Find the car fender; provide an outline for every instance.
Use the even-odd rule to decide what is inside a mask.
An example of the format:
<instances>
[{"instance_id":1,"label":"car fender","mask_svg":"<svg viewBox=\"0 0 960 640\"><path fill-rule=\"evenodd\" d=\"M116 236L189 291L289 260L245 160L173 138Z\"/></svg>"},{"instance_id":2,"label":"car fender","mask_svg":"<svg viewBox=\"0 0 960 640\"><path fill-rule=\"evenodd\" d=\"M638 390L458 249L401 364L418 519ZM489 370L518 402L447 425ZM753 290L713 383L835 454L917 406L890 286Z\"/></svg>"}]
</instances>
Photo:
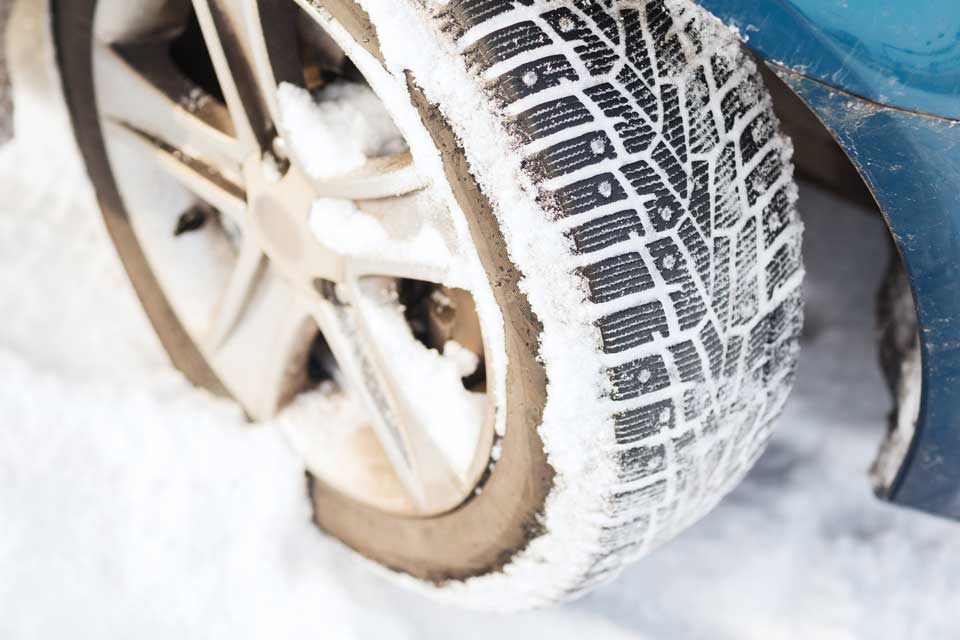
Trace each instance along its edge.
<instances>
[{"instance_id":1,"label":"car fender","mask_svg":"<svg viewBox=\"0 0 960 640\"><path fill-rule=\"evenodd\" d=\"M700 3L727 24L737 28L748 46L803 100L841 145L878 203L910 279L920 326L922 377L920 409L911 444L892 483L877 489L883 499L960 520L960 4L953 0L928 0L923 3L897 0L704 0Z\"/></svg>"}]
</instances>

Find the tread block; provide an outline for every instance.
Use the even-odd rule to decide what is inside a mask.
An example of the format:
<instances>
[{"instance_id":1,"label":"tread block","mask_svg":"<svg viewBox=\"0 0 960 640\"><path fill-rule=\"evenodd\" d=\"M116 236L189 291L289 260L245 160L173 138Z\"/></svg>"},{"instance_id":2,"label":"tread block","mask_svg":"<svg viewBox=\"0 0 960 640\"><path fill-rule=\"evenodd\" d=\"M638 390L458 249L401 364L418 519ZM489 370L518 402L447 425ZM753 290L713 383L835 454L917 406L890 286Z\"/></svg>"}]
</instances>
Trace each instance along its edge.
<instances>
[{"instance_id":1,"label":"tread block","mask_svg":"<svg viewBox=\"0 0 960 640\"><path fill-rule=\"evenodd\" d=\"M674 77L681 72L686 62L679 39L671 31L673 27L673 19L663 0L655 0L646 4L646 15L651 34L656 44L655 49L659 77L664 78Z\"/></svg>"},{"instance_id":2,"label":"tread block","mask_svg":"<svg viewBox=\"0 0 960 640\"><path fill-rule=\"evenodd\" d=\"M747 348L745 360L746 367L748 371L754 371L760 366L765 365L768 355L769 321L765 319L757 323L751 330L747 343Z\"/></svg>"},{"instance_id":3,"label":"tread block","mask_svg":"<svg viewBox=\"0 0 960 640\"><path fill-rule=\"evenodd\" d=\"M733 280L731 275L730 250L730 240L726 237L715 237L713 241L714 270L712 295L714 308L718 318L725 328L728 322L730 311L729 307L730 291Z\"/></svg>"},{"instance_id":4,"label":"tread block","mask_svg":"<svg viewBox=\"0 0 960 640\"><path fill-rule=\"evenodd\" d=\"M622 8L621 13L621 20L627 41L635 45L626 48L626 57L633 67L631 73L635 78L635 82L642 82L650 91L655 83L655 75L653 58L646 44L646 37L644 31L644 19L639 10L635 8Z\"/></svg>"},{"instance_id":5,"label":"tread block","mask_svg":"<svg viewBox=\"0 0 960 640\"><path fill-rule=\"evenodd\" d=\"M612 0L574 0L574 5L590 19L594 22L608 40L617 46L622 42L618 25L612 6Z\"/></svg>"},{"instance_id":6,"label":"tread block","mask_svg":"<svg viewBox=\"0 0 960 640\"><path fill-rule=\"evenodd\" d=\"M663 472L666 468L666 447L662 444L652 446L642 446L617 453L618 461L623 470L620 478L621 482L635 482Z\"/></svg>"},{"instance_id":7,"label":"tread block","mask_svg":"<svg viewBox=\"0 0 960 640\"><path fill-rule=\"evenodd\" d=\"M755 270L747 274L741 274L734 298L734 304L732 320L734 326L742 326L750 324L757 316L759 312L760 301L758 280Z\"/></svg>"},{"instance_id":8,"label":"tread block","mask_svg":"<svg viewBox=\"0 0 960 640\"><path fill-rule=\"evenodd\" d=\"M643 407L616 414L614 419L616 443L624 445L637 443L659 433L664 429L673 429L676 424L676 409L673 400L664 400Z\"/></svg>"},{"instance_id":9,"label":"tread block","mask_svg":"<svg viewBox=\"0 0 960 640\"><path fill-rule=\"evenodd\" d=\"M500 62L508 60L522 53L550 45L553 41L534 21L524 21L503 28L486 35L468 47L463 54L468 65L478 68L482 72Z\"/></svg>"},{"instance_id":10,"label":"tread block","mask_svg":"<svg viewBox=\"0 0 960 640\"><path fill-rule=\"evenodd\" d=\"M696 327L707 313L707 308L702 296L693 282L687 277L680 291L673 291L670 295L681 329L685 331Z\"/></svg>"},{"instance_id":11,"label":"tread block","mask_svg":"<svg viewBox=\"0 0 960 640\"><path fill-rule=\"evenodd\" d=\"M772 186L782 175L783 167L778 150L774 149L769 151L763 159L750 173L747 179L747 195L750 206L754 206L761 197L769 191Z\"/></svg>"},{"instance_id":12,"label":"tread block","mask_svg":"<svg viewBox=\"0 0 960 640\"><path fill-rule=\"evenodd\" d=\"M741 215L741 206L739 193L736 181L737 172L736 151L734 143L730 142L725 145L718 160L714 175L713 193L715 198L714 207L714 227L718 229L727 229L734 225Z\"/></svg>"},{"instance_id":13,"label":"tread block","mask_svg":"<svg viewBox=\"0 0 960 640\"><path fill-rule=\"evenodd\" d=\"M663 127L663 135L681 164L686 164L688 157L686 136L683 117L681 110L678 87L671 84L664 84L662 90L664 116ZM681 194L686 197L685 191Z\"/></svg>"},{"instance_id":14,"label":"tread block","mask_svg":"<svg viewBox=\"0 0 960 640\"><path fill-rule=\"evenodd\" d=\"M690 150L696 154L708 154L719 142L719 133L713 113L709 107L710 99L710 91L704 69L701 65L688 79L686 87L685 102L689 119L690 135Z\"/></svg>"},{"instance_id":15,"label":"tread block","mask_svg":"<svg viewBox=\"0 0 960 640\"><path fill-rule=\"evenodd\" d=\"M638 153L646 150L656 135L656 131L632 106L627 98L610 83L604 83L586 89L585 93L604 113L607 117L619 119L614 126L625 148L628 153Z\"/></svg>"},{"instance_id":16,"label":"tread block","mask_svg":"<svg viewBox=\"0 0 960 640\"><path fill-rule=\"evenodd\" d=\"M660 275L668 285L677 284L689 281L689 265L673 238L665 237L647 244L647 248Z\"/></svg>"},{"instance_id":17,"label":"tread block","mask_svg":"<svg viewBox=\"0 0 960 640\"><path fill-rule=\"evenodd\" d=\"M609 159L613 159L617 157L614 146L605 132L597 131L580 135L575 138L558 143L522 161L524 169L543 179L550 179L563 176Z\"/></svg>"},{"instance_id":18,"label":"tread block","mask_svg":"<svg viewBox=\"0 0 960 640\"><path fill-rule=\"evenodd\" d=\"M711 285L710 252L705 240L689 217L682 224L679 231L680 240L693 262L701 282L708 292Z\"/></svg>"},{"instance_id":19,"label":"tread block","mask_svg":"<svg viewBox=\"0 0 960 640\"><path fill-rule=\"evenodd\" d=\"M558 86L564 81L577 81L579 76L564 55L553 55L520 66L507 72L501 76L489 86L489 93L499 102L508 104L550 88Z\"/></svg>"},{"instance_id":20,"label":"tread block","mask_svg":"<svg viewBox=\"0 0 960 640\"><path fill-rule=\"evenodd\" d=\"M788 193L787 187L781 187L773 197L771 201L765 208L762 217L764 229L764 248L770 248L780 235L790 224L791 219L790 212L790 200Z\"/></svg>"},{"instance_id":21,"label":"tread block","mask_svg":"<svg viewBox=\"0 0 960 640\"><path fill-rule=\"evenodd\" d=\"M718 54L711 55L710 61L712 73L717 90L721 90L730 80L733 76L734 71L728 61Z\"/></svg>"},{"instance_id":22,"label":"tread block","mask_svg":"<svg viewBox=\"0 0 960 640\"><path fill-rule=\"evenodd\" d=\"M660 118L658 100L652 89L635 73L631 67L625 66L619 72L616 78L617 82L624 87L627 92L633 99L636 104L647 116L654 123L659 122Z\"/></svg>"},{"instance_id":23,"label":"tread block","mask_svg":"<svg viewBox=\"0 0 960 640\"><path fill-rule=\"evenodd\" d=\"M740 364L740 360L744 338L738 335L734 335L729 338L724 355L723 374L728 380L735 378Z\"/></svg>"},{"instance_id":24,"label":"tread block","mask_svg":"<svg viewBox=\"0 0 960 640\"><path fill-rule=\"evenodd\" d=\"M663 142L659 142L653 153L653 158L662 169L674 190L682 199L686 199L688 194L687 174L680 161L670 148Z\"/></svg>"},{"instance_id":25,"label":"tread block","mask_svg":"<svg viewBox=\"0 0 960 640\"><path fill-rule=\"evenodd\" d=\"M530 5L534 0L450 0L447 6L437 14L443 30L453 33L454 39L459 39L469 29L497 16L514 10L518 5Z\"/></svg>"},{"instance_id":26,"label":"tread block","mask_svg":"<svg viewBox=\"0 0 960 640\"><path fill-rule=\"evenodd\" d=\"M663 358L657 354L645 357L608 369L607 374L612 386L611 397L615 402L639 397L668 387L670 383L669 375Z\"/></svg>"},{"instance_id":27,"label":"tread block","mask_svg":"<svg viewBox=\"0 0 960 640\"><path fill-rule=\"evenodd\" d=\"M667 493L667 480L659 480L649 485L635 489L616 493L612 496L620 508L626 512L634 512L642 505L646 510L652 505L661 504L664 500ZM617 530L613 527L610 531Z\"/></svg>"},{"instance_id":28,"label":"tread block","mask_svg":"<svg viewBox=\"0 0 960 640\"><path fill-rule=\"evenodd\" d=\"M580 214L600 207L627 199L628 195L615 176L609 172L570 184L544 196L558 212L560 217L565 217Z\"/></svg>"},{"instance_id":29,"label":"tread block","mask_svg":"<svg viewBox=\"0 0 960 640\"><path fill-rule=\"evenodd\" d=\"M637 212L633 210L625 210L616 213L598 218L568 231L567 236L573 241L578 253L587 253L603 249L627 240L632 236L640 237L644 235L643 225Z\"/></svg>"},{"instance_id":30,"label":"tread block","mask_svg":"<svg viewBox=\"0 0 960 640\"><path fill-rule=\"evenodd\" d=\"M603 348L606 353L619 353L650 342L657 336L669 337L669 329L662 304L658 300L605 316L597 322L601 332Z\"/></svg>"},{"instance_id":31,"label":"tread block","mask_svg":"<svg viewBox=\"0 0 960 640\"><path fill-rule=\"evenodd\" d=\"M590 292L589 300L599 303L608 302L632 294L641 292L652 288L654 284L647 267L639 253L633 252L612 257L580 269L580 273L586 278Z\"/></svg>"},{"instance_id":32,"label":"tread block","mask_svg":"<svg viewBox=\"0 0 960 640\"><path fill-rule=\"evenodd\" d=\"M547 102L527 110L514 118L508 128L525 144L560 132L566 129L594 122L595 118L576 96L568 96L563 98Z\"/></svg>"},{"instance_id":33,"label":"tread block","mask_svg":"<svg viewBox=\"0 0 960 640\"><path fill-rule=\"evenodd\" d=\"M757 228L756 218L751 217L746 220L737 235L736 252L736 271L740 274L746 274L756 262L758 258L758 251Z\"/></svg>"},{"instance_id":34,"label":"tread block","mask_svg":"<svg viewBox=\"0 0 960 640\"><path fill-rule=\"evenodd\" d=\"M712 235L712 217L711 200L709 188L710 182L710 167L708 161L694 161L692 165L692 193L690 203L690 212L704 238L709 239Z\"/></svg>"},{"instance_id":35,"label":"tread block","mask_svg":"<svg viewBox=\"0 0 960 640\"><path fill-rule=\"evenodd\" d=\"M758 154L761 149L773 139L775 132L775 128L768 118L761 117L757 117L744 129L740 139L740 146L744 163L749 163Z\"/></svg>"},{"instance_id":36,"label":"tread block","mask_svg":"<svg viewBox=\"0 0 960 640\"><path fill-rule=\"evenodd\" d=\"M618 56L593 30L583 19L568 8L564 7L543 14L540 16L549 23L557 35L567 42L581 42L573 48L576 54L583 62L590 74L594 76L603 75L609 73L618 60Z\"/></svg>"},{"instance_id":37,"label":"tread block","mask_svg":"<svg viewBox=\"0 0 960 640\"><path fill-rule=\"evenodd\" d=\"M708 321L699 332L699 337L709 360L710 368L714 380L720 377L723 355L723 343L721 342L719 332L712 322Z\"/></svg>"},{"instance_id":38,"label":"tread block","mask_svg":"<svg viewBox=\"0 0 960 640\"><path fill-rule=\"evenodd\" d=\"M743 99L743 83L728 91L721 102L721 108L724 119L724 131L729 133L740 119L747 114L751 105Z\"/></svg>"},{"instance_id":39,"label":"tread block","mask_svg":"<svg viewBox=\"0 0 960 640\"><path fill-rule=\"evenodd\" d=\"M766 266L767 278L767 298L773 298L789 279L801 269L801 255L794 245L784 244L775 254Z\"/></svg>"},{"instance_id":40,"label":"tread block","mask_svg":"<svg viewBox=\"0 0 960 640\"><path fill-rule=\"evenodd\" d=\"M688 340L679 344L669 347L682 382L695 382L705 380L701 359L696 347L692 341Z\"/></svg>"},{"instance_id":41,"label":"tread block","mask_svg":"<svg viewBox=\"0 0 960 640\"><path fill-rule=\"evenodd\" d=\"M699 32L696 27L696 23L694 20L690 20L684 27L684 32L690 42L693 46L695 51L698 56L702 54L704 49L702 39Z\"/></svg>"}]
</instances>

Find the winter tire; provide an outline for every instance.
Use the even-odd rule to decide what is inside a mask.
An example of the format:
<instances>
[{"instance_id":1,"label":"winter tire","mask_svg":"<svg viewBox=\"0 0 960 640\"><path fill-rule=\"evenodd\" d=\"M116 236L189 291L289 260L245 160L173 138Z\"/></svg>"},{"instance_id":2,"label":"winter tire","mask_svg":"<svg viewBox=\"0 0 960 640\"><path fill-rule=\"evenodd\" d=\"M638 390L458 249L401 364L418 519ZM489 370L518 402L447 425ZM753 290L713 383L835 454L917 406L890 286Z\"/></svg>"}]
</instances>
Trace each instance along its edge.
<instances>
[{"instance_id":1,"label":"winter tire","mask_svg":"<svg viewBox=\"0 0 960 640\"><path fill-rule=\"evenodd\" d=\"M105 0L52 0L60 65L75 132L113 239L146 310L174 363L195 383L236 397L252 417L287 426L317 392L309 367L330 364L336 393L360 395L403 507L333 476L363 462L316 471L306 453L316 524L351 548L435 595L469 606L522 609L581 594L703 517L744 475L762 451L792 383L802 318L800 237L790 153L756 68L729 30L688 0L193 0ZM450 306L473 317L483 336L473 351L484 378L464 374L463 385L488 406L455 483L425 469L444 435L422 429L402 391L411 388L379 343L384 336L358 320L369 303L400 310L422 343L431 336L409 312L438 292L471 300ZM318 188L298 149L305 139L278 116L287 96L317 96L331 83L363 81L395 123L409 152L377 159ZM463 269L429 270L421 255L381 229L340 239L359 216L408 197L408 211L441 211L437 232ZM209 276L200 252L161 259L175 233L196 244L209 233L232 261L217 313L230 308L229 321L214 321L214 347L190 315ZM185 187L182 207L159 239L141 210L181 203L131 168L142 160L125 146L143 148ZM385 242L381 255L364 257L363 265L404 254L382 269L377 292L325 269L313 232L349 272L366 243ZM129 96L149 84L151 100L175 114L131 107ZM269 318L268 333L246 328L257 312ZM307 70L304 52L317 41L320 62ZM303 304L311 313L278 321L287 308ZM211 62L193 69L202 40ZM322 79L313 94L281 84L309 87L310 77ZM241 293L229 293L240 272L246 275ZM310 437L326 443L321 420ZM251 259L243 258L248 242L259 243ZM193 71L173 78L185 59ZM242 140L256 153L236 155Z\"/></svg>"}]
</instances>

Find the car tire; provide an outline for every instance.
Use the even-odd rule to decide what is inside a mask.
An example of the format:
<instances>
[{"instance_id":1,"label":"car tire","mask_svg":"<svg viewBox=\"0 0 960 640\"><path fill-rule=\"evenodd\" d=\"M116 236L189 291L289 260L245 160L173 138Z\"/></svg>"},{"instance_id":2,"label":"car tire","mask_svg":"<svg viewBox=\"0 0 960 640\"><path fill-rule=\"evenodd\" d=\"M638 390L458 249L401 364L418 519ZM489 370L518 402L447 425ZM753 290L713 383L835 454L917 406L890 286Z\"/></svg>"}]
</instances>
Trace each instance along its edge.
<instances>
[{"instance_id":1,"label":"car tire","mask_svg":"<svg viewBox=\"0 0 960 640\"><path fill-rule=\"evenodd\" d=\"M634 2L579 0L450 0L446 2L317 0L315 16L352 41L344 50L380 65L391 80L382 90L403 113L404 132L448 200L464 213L503 318L506 352L505 432L474 495L449 512L423 518L402 517L362 505L313 477L308 483L318 526L362 555L439 597L470 606L513 609L546 604L585 592L696 522L740 481L763 450L793 382L802 321L800 240L790 143L784 137L756 68L733 33L692 2L681 0ZM97 122L90 56L94 0L52 0L60 65L77 137L118 250L171 357L194 381L219 390L221 386L168 305L128 223Z\"/></svg>"}]
</instances>

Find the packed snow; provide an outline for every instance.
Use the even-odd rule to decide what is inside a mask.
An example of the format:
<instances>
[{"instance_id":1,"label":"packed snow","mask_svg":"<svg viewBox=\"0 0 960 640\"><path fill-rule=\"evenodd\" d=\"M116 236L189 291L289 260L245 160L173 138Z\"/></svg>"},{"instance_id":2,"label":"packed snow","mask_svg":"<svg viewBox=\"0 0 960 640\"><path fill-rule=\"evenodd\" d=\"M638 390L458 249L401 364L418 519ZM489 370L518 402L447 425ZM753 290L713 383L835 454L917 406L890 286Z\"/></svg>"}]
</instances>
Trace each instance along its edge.
<instances>
[{"instance_id":1,"label":"packed snow","mask_svg":"<svg viewBox=\"0 0 960 640\"><path fill-rule=\"evenodd\" d=\"M55 92L48 50L19 50L9 56L20 71L16 138L0 150L0 390L4 426L0 434L0 637L247 638L273 637L374 638L612 638L720 639L956 637L960 586L960 525L883 505L871 498L866 471L883 432L889 402L877 369L872 316L873 295L888 257L882 221L805 185L799 203L807 225L808 317L798 384L768 451L744 483L706 519L615 581L573 604L526 614L478 614L440 605L384 581L312 527L301 466L274 425L249 426L236 406L192 388L169 365L136 301L102 227Z\"/></svg>"}]
</instances>

